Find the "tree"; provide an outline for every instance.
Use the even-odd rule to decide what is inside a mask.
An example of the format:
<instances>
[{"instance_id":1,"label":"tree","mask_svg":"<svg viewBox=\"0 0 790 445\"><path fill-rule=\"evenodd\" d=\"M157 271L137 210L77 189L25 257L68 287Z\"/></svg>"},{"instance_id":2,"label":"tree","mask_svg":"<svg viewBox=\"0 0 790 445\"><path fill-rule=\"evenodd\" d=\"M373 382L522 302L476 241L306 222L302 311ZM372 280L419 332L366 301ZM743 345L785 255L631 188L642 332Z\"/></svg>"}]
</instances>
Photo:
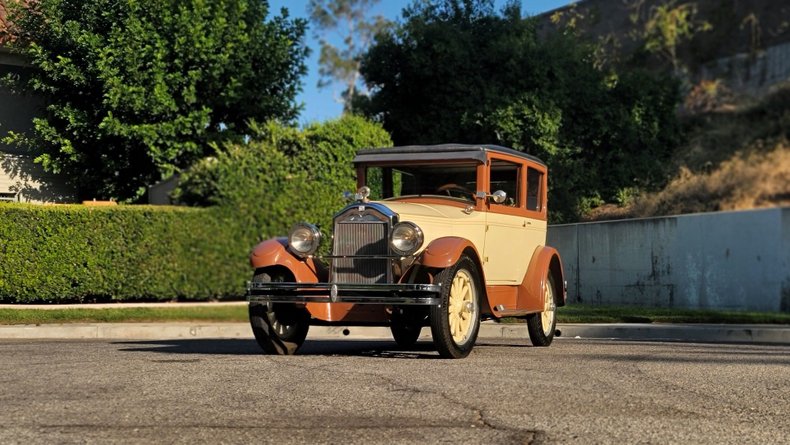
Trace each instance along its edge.
<instances>
[{"instance_id":1,"label":"tree","mask_svg":"<svg viewBox=\"0 0 790 445\"><path fill-rule=\"evenodd\" d=\"M366 114L382 121L396 144L456 142L481 142L485 140L479 120L482 107L497 102L500 97L513 97L518 92L519 77L534 69L525 63L536 45L531 23L521 20L517 7L511 7L505 16L495 15L492 0L448 1L415 3L403 12L405 22L386 33L380 34L362 61L361 72L373 92L367 104L362 107Z\"/></svg>"},{"instance_id":2,"label":"tree","mask_svg":"<svg viewBox=\"0 0 790 445\"><path fill-rule=\"evenodd\" d=\"M677 0L671 0L665 3L651 6L647 12L647 16L644 20L643 29L633 37L644 41L644 48L647 52L659 55L672 65L673 71L676 75L681 75L681 68L677 53L678 46L691 39L699 32L706 32L712 29L711 24L706 21L696 19L697 7L696 3L682 3L678 4ZM633 3L630 19L634 25L640 25L640 10L643 5L643 1Z\"/></svg>"},{"instance_id":3,"label":"tree","mask_svg":"<svg viewBox=\"0 0 790 445\"><path fill-rule=\"evenodd\" d=\"M580 41L574 33L557 33L540 39L531 19L522 19L518 3L510 3L498 14L490 0L444 0L416 3L404 11L404 23L379 36L363 59L361 71L373 93L363 109L368 115L381 121L397 145L448 142L497 143L540 156L551 169L550 192L552 219L557 222L577 219L591 203L615 200L626 189L634 187L652 188L665 180L665 165L680 136L675 111L679 100L676 83L665 77L656 77L644 72L604 72L596 62L594 46Z\"/></svg>"},{"instance_id":4,"label":"tree","mask_svg":"<svg viewBox=\"0 0 790 445\"><path fill-rule=\"evenodd\" d=\"M341 94L345 113L353 113L355 96L367 94L364 85L360 85L360 72L361 56L366 52L375 35L388 27L392 24L381 15L368 17L371 8L381 0L310 0L308 7L310 18L315 27L315 32L320 44L319 69L320 79L318 85L320 89L336 82L342 84L345 88ZM329 37L334 31L342 42L342 48L332 44Z\"/></svg>"},{"instance_id":5,"label":"tree","mask_svg":"<svg viewBox=\"0 0 790 445\"><path fill-rule=\"evenodd\" d=\"M66 0L40 0L12 10L16 50L26 56L32 66L30 79L11 79L17 87L44 96L48 104L42 117L35 119L32 135L10 134L8 141L30 148L47 171L62 173L77 187L82 198L135 200L145 192L145 186L189 165L209 152L210 144L243 136L247 121L273 119L291 121L299 111L294 102L305 67L306 48L301 44L306 24L301 20L290 20L285 12L268 20L268 2L261 0L180 1L158 0L98 0L89 2Z\"/></svg>"}]
</instances>

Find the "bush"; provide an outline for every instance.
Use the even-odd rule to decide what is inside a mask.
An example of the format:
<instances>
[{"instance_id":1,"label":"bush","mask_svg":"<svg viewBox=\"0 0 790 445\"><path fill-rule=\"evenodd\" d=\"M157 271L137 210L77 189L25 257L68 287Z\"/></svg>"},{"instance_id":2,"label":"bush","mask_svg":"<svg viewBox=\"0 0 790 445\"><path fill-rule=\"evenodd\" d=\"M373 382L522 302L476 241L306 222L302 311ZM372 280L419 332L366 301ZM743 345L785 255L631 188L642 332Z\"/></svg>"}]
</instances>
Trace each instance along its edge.
<instances>
[{"instance_id":1,"label":"bush","mask_svg":"<svg viewBox=\"0 0 790 445\"><path fill-rule=\"evenodd\" d=\"M392 145L389 136L381 126L356 116L345 116L339 119L311 125L303 130L296 129L272 122L259 126L251 126L256 133L252 141L246 144L228 144L217 152L216 156L202 161L183 176L175 195L178 200L190 205L215 206L217 211L236 221L245 239L263 239L286 234L293 223L307 221L330 228L332 217L344 204L342 192L356 189L355 174L351 162L359 149Z\"/></svg>"},{"instance_id":2,"label":"bush","mask_svg":"<svg viewBox=\"0 0 790 445\"><path fill-rule=\"evenodd\" d=\"M153 300L231 298L244 296L244 283L250 273L247 258L250 243L238 237L235 225L213 210L144 206L97 207L6 204L0 208L0 302L75 302L140 299Z\"/></svg>"},{"instance_id":3,"label":"bush","mask_svg":"<svg viewBox=\"0 0 790 445\"><path fill-rule=\"evenodd\" d=\"M332 216L343 204L341 192L356 187L351 161L359 148L391 145L389 137L381 127L358 117L350 116L299 130L273 123L253 127L257 132L251 143L226 145L214 158L205 159L184 175L177 193L184 203L210 206L204 209L150 206L91 207L79 206L42 206L11 204L0 206L0 301L21 302L47 302L129 300L151 300L237 298L245 294L244 284L251 274L247 258L250 250L257 241L287 234L289 227L297 221L309 221L329 226Z\"/></svg>"}]
</instances>

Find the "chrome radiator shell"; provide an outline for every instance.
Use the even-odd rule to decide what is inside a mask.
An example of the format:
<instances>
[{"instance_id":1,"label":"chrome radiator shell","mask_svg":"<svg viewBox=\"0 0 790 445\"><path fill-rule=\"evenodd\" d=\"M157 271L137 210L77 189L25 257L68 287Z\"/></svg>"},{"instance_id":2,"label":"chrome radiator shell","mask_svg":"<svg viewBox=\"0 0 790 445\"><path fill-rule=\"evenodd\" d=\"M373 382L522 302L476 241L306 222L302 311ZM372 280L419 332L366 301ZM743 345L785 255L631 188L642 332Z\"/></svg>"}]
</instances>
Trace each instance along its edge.
<instances>
[{"instance_id":1,"label":"chrome radiator shell","mask_svg":"<svg viewBox=\"0 0 790 445\"><path fill-rule=\"evenodd\" d=\"M335 283L375 284L393 283L392 258L381 258L392 256L389 244L389 239L392 227L397 221L397 215L384 206L376 203L359 203L348 207L335 216L332 257L330 269L330 282Z\"/></svg>"}]
</instances>

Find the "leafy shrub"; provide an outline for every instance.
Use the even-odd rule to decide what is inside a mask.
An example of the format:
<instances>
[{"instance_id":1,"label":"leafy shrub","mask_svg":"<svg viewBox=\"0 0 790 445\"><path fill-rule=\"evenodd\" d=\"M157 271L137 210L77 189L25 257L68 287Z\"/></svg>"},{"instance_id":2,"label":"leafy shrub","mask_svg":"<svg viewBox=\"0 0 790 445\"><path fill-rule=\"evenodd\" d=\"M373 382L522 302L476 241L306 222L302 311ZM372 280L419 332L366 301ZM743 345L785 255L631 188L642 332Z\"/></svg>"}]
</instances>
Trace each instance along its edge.
<instances>
[{"instance_id":1,"label":"leafy shrub","mask_svg":"<svg viewBox=\"0 0 790 445\"><path fill-rule=\"evenodd\" d=\"M137 299L153 300L228 298L243 296L248 269L246 256L249 246L246 240L240 239L234 224L213 210L144 206L92 207L74 205L54 206L7 204L0 207L0 301L17 302L75 302Z\"/></svg>"},{"instance_id":2,"label":"leafy shrub","mask_svg":"<svg viewBox=\"0 0 790 445\"><path fill-rule=\"evenodd\" d=\"M182 201L195 205L208 205L206 209L151 206L89 207L81 206L43 206L12 204L0 206L0 301L19 302L60 302L73 301L205 299L241 297L250 274L247 255L257 241L285 234L293 223L303 220L327 224L342 204L341 191L353 189L355 184L351 161L359 148L391 145L389 137L379 126L358 117L347 117L299 130L273 123L253 127L258 132L249 144L229 144L217 152L216 157L203 160L183 177L178 195Z\"/></svg>"},{"instance_id":3,"label":"leafy shrub","mask_svg":"<svg viewBox=\"0 0 790 445\"><path fill-rule=\"evenodd\" d=\"M345 116L339 119L311 125L302 130L292 128L273 122L251 126L256 133L248 144L229 144L217 151L216 156L202 161L183 176L175 195L177 199L189 205L216 206L218 212L234 220L246 239L262 239L285 234L294 223L306 220L329 228L333 214L343 206L342 192L355 189L355 174L351 162L359 149L392 145L389 135L378 125L356 116Z\"/></svg>"}]
</instances>

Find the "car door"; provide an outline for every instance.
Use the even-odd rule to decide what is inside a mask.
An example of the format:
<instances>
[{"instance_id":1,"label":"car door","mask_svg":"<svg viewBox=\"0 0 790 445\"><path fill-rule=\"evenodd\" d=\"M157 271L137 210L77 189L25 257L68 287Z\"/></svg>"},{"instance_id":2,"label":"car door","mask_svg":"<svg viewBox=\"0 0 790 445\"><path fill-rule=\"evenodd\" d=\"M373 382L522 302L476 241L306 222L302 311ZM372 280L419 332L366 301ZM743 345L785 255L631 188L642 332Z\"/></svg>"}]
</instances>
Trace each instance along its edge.
<instances>
[{"instance_id":1,"label":"car door","mask_svg":"<svg viewBox=\"0 0 790 445\"><path fill-rule=\"evenodd\" d=\"M514 159L493 156L489 163L488 194L501 190L507 194L505 202L497 203L489 199L486 217L486 228L483 261L487 285L515 285L520 284L526 272L530 256L534 250L528 247L533 242L535 231L532 227L534 223L527 217L525 197L526 168L524 164Z\"/></svg>"}]
</instances>

